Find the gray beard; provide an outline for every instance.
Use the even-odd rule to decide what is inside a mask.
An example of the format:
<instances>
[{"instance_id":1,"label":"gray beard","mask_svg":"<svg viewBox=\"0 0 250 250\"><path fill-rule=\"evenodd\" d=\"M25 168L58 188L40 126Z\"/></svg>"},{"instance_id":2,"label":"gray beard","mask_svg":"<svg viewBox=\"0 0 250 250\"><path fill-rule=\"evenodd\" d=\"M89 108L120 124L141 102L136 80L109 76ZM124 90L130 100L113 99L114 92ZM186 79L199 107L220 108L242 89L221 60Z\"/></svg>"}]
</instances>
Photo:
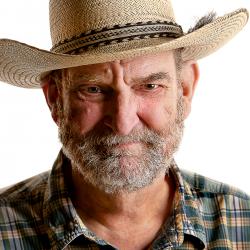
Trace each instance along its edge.
<instances>
[{"instance_id":1,"label":"gray beard","mask_svg":"<svg viewBox=\"0 0 250 250\"><path fill-rule=\"evenodd\" d=\"M59 131L59 137L62 143L64 154L70 159L72 166L72 170L81 176L84 181L107 193L112 194L123 192L132 192L150 185L161 173L168 171L170 164L182 138L184 126L183 123L182 103L179 98L178 107L178 113L176 119L169 123L168 127L165 131L158 133L145 127L139 130L133 130L129 135L123 136L112 133L114 132L96 128L88 133L81 135L72 129L69 119L64 118L61 113ZM127 149L116 147L117 145L132 142L140 143L140 148L139 152L134 152Z\"/></svg>"}]
</instances>

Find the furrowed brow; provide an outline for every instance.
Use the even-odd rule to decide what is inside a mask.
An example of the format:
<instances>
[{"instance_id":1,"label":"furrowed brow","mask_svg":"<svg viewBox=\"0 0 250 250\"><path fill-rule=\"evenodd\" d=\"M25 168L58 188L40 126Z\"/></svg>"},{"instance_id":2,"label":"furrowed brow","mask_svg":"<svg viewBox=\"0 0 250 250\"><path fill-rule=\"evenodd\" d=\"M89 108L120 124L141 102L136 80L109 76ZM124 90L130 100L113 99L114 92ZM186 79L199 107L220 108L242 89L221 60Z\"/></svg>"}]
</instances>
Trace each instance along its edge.
<instances>
[{"instance_id":1,"label":"furrowed brow","mask_svg":"<svg viewBox=\"0 0 250 250\"><path fill-rule=\"evenodd\" d=\"M76 90L78 87L83 85L90 84L99 84L97 83L101 82L101 77L97 75L89 74L72 74L68 73L66 76L67 88L72 91Z\"/></svg>"},{"instance_id":2,"label":"furrowed brow","mask_svg":"<svg viewBox=\"0 0 250 250\"><path fill-rule=\"evenodd\" d=\"M81 81L86 82L99 82L101 81L101 77L97 75L89 74L78 74L80 75L73 76L71 80L72 81L77 82Z\"/></svg>"},{"instance_id":3,"label":"furrowed brow","mask_svg":"<svg viewBox=\"0 0 250 250\"><path fill-rule=\"evenodd\" d=\"M137 82L146 83L159 80L166 80L171 83L172 79L169 74L168 72L159 72L157 73L153 73L148 76L142 78L138 78L134 80Z\"/></svg>"}]
</instances>

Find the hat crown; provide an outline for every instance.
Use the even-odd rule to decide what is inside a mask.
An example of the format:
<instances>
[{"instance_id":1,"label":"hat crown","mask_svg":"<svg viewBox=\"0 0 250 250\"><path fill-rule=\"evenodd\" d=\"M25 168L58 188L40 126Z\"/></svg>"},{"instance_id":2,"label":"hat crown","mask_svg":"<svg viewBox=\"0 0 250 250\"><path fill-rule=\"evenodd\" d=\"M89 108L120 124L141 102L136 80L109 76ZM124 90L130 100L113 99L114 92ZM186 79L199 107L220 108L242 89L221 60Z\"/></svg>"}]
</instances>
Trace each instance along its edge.
<instances>
[{"instance_id":1,"label":"hat crown","mask_svg":"<svg viewBox=\"0 0 250 250\"><path fill-rule=\"evenodd\" d=\"M0 39L0 80L17 86L29 88L39 88L41 79L51 71L60 69L113 61L159 53L171 50L181 49L182 60L196 60L204 57L216 51L237 34L247 23L249 15L247 9L238 9L204 25L200 23L196 29L188 33L184 33L181 26L175 22L172 6L170 0L50 0L50 18L51 34L53 45L52 52L36 48L27 44L8 39Z\"/></svg>"},{"instance_id":2,"label":"hat crown","mask_svg":"<svg viewBox=\"0 0 250 250\"><path fill-rule=\"evenodd\" d=\"M174 21L174 14L170 0L91 0L50 0L50 27L52 43L53 46L78 36L83 33L86 33L95 30L111 27L115 25L124 25L129 23L133 23L155 21Z\"/></svg>"}]
</instances>

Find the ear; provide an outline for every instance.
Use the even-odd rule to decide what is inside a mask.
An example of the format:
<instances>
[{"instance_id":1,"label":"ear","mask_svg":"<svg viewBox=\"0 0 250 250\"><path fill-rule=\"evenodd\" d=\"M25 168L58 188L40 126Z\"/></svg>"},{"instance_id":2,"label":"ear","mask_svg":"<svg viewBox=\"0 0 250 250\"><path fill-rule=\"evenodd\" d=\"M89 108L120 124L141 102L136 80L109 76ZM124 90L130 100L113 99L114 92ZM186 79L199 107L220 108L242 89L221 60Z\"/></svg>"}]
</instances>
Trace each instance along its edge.
<instances>
[{"instance_id":1,"label":"ear","mask_svg":"<svg viewBox=\"0 0 250 250\"><path fill-rule=\"evenodd\" d=\"M196 61L191 61L191 60L183 63L181 73L181 82L183 99L184 109L184 118L186 119L190 113L191 109L192 97L193 99L194 92L198 82L199 76L199 70L198 65Z\"/></svg>"},{"instance_id":2,"label":"ear","mask_svg":"<svg viewBox=\"0 0 250 250\"><path fill-rule=\"evenodd\" d=\"M45 80L42 85L43 92L48 106L51 112L51 115L55 123L59 122L58 121L57 106L56 104L59 94L57 86L54 81L53 81L49 79L47 80Z\"/></svg>"}]
</instances>

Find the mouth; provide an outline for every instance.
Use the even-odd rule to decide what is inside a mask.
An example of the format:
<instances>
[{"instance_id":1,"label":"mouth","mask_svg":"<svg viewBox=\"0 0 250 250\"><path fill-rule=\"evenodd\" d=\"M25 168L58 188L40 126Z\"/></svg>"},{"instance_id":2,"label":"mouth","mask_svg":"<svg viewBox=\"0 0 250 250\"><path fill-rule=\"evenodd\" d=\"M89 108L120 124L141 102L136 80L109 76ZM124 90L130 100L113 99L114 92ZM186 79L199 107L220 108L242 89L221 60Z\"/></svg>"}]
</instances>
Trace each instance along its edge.
<instances>
[{"instance_id":1,"label":"mouth","mask_svg":"<svg viewBox=\"0 0 250 250\"><path fill-rule=\"evenodd\" d=\"M118 148L122 148L120 149L124 148L122 149L137 147L138 145L142 145L141 144L140 142L126 142L122 143L119 143L112 146L110 147Z\"/></svg>"},{"instance_id":2,"label":"mouth","mask_svg":"<svg viewBox=\"0 0 250 250\"><path fill-rule=\"evenodd\" d=\"M111 145L106 145L105 148L98 148L103 151L106 156L121 157L128 157L128 156L132 157L139 156L142 154L143 148L142 143L137 141L138 142L127 142L119 143Z\"/></svg>"}]
</instances>

